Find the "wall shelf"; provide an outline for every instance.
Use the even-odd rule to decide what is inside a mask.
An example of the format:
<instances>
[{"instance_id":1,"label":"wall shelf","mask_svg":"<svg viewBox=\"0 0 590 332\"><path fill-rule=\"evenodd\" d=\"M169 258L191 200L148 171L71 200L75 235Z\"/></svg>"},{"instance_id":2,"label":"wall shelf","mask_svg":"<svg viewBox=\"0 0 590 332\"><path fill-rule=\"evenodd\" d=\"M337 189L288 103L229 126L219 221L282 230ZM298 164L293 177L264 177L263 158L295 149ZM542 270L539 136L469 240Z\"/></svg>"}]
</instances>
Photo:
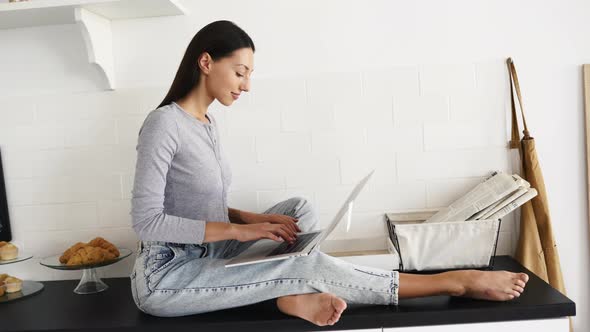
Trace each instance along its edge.
<instances>
[{"instance_id":1,"label":"wall shelf","mask_svg":"<svg viewBox=\"0 0 590 332\"><path fill-rule=\"evenodd\" d=\"M0 30L63 24L76 24L79 28L86 46L89 63L94 64L104 73L108 83L108 89L114 90L116 85L112 45L112 38L111 21L118 20L179 15L186 15L188 11L175 0L32 0L28 1L0 4Z\"/></svg>"}]
</instances>

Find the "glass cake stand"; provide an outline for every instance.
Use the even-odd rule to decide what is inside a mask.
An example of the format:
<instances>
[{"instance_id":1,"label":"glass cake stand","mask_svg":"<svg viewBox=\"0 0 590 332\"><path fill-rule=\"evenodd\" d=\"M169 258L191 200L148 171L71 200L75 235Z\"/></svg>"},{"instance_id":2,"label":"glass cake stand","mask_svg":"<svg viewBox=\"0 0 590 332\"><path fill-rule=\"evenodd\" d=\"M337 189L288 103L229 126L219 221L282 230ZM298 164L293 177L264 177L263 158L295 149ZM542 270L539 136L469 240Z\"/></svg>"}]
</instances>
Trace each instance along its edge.
<instances>
[{"instance_id":1,"label":"glass cake stand","mask_svg":"<svg viewBox=\"0 0 590 332\"><path fill-rule=\"evenodd\" d=\"M20 291L12 293L6 293L2 296L0 296L0 303L8 302L24 298L35 294L41 291L45 286L41 283L36 281L22 280L22 287ZM33 257L33 256L29 254L20 253L15 259L9 260L0 260L0 265L4 265L16 263L24 261L29 259Z\"/></svg>"},{"instance_id":2,"label":"glass cake stand","mask_svg":"<svg viewBox=\"0 0 590 332\"><path fill-rule=\"evenodd\" d=\"M20 262L27 260L33 257L32 255L18 252L20 253L19 254L16 258L9 260L0 260L0 265L4 265L9 264Z\"/></svg>"},{"instance_id":3,"label":"glass cake stand","mask_svg":"<svg viewBox=\"0 0 590 332\"><path fill-rule=\"evenodd\" d=\"M40 263L42 265L51 268L61 270L83 270L83 274L81 279L74 291L74 293L81 294L92 294L104 291L109 288L98 276L96 272L97 268L113 264L129 256L133 252L129 249L123 248L118 248L120 255L115 259L94 264L74 265L70 265L62 264L59 260L61 254L56 255L44 258Z\"/></svg>"}]
</instances>

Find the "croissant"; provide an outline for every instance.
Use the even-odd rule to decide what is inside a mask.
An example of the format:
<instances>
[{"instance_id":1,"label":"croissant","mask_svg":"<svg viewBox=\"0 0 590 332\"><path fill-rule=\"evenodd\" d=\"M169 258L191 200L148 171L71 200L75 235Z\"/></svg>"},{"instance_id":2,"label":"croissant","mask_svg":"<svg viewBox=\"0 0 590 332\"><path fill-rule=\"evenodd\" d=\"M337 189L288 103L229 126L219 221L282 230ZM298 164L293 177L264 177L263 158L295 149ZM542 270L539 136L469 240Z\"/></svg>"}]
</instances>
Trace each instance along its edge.
<instances>
[{"instance_id":1,"label":"croissant","mask_svg":"<svg viewBox=\"0 0 590 332\"><path fill-rule=\"evenodd\" d=\"M62 264L66 264L70 258L75 252L84 247L87 245L86 243L78 242L65 251L59 259Z\"/></svg>"},{"instance_id":2,"label":"croissant","mask_svg":"<svg viewBox=\"0 0 590 332\"><path fill-rule=\"evenodd\" d=\"M81 265L94 264L114 259L119 257L120 253L117 248L113 244L101 237L96 237L88 243L78 242L66 250L59 259L62 264L71 265Z\"/></svg>"},{"instance_id":3,"label":"croissant","mask_svg":"<svg viewBox=\"0 0 590 332\"><path fill-rule=\"evenodd\" d=\"M74 253L66 263L68 265L94 264L98 263L116 258L116 256L108 251L104 249L99 247L85 246Z\"/></svg>"},{"instance_id":4,"label":"croissant","mask_svg":"<svg viewBox=\"0 0 590 332\"><path fill-rule=\"evenodd\" d=\"M92 240L87 244L94 247L99 247L105 249L117 257L120 255L120 254L117 248L113 244L101 237L96 237L96 238Z\"/></svg>"}]
</instances>

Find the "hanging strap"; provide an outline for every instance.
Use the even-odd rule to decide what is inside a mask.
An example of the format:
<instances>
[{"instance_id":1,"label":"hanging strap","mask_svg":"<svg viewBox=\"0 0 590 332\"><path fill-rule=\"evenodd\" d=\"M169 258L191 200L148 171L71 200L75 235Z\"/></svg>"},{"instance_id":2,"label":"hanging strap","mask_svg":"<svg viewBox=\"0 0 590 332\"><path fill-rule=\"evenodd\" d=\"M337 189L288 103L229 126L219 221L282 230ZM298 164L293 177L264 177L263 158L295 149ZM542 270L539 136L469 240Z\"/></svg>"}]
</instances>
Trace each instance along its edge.
<instances>
[{"instance_id":1,"label":"hanging strap","mask_svg":"<svg viewBox=\"0 0 590 332\"><path fill-rule=\"evenodd\" d=\"M519 126L518 125L516 108L514 98L513 90L515 90L517 95L520 107L524 129L522 134L524 135L523 139L530 139L530 135L527 126L523 108L520 88L516 71L514 64L511 58L507 58L507 63L510 79L510 92L511 100L512 122L512 135L510 143L510 149L520 148Z\"/></svg>"}]
</instances>

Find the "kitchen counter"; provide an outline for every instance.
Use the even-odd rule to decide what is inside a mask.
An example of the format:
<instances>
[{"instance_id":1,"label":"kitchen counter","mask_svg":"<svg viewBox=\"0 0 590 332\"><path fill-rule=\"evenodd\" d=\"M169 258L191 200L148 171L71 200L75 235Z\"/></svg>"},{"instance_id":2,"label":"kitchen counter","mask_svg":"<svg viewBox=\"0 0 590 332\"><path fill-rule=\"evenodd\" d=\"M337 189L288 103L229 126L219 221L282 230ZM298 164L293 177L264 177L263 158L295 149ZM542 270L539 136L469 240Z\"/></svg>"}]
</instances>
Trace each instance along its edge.
<instances>
[{"instance_id":1,"label":"kitchen counter","mask_svg":"<svg viewBox=\"0 0 590 332\"><path fill-rule=\"evenodd\" d=\"M89 295L78 295L72 292L79 280L43 281L44 289L38 294L12 302L0 303L0 331L53 331L62 330L95 331L102 330L133 331L190 331L298 331L323 330L375 329L399 327L525 320L533 320L574 316L576 312L575 303L531 273L509 256L497 256L495 260L494 270L507 270L515 272L527 272L531 278L520 298L507 302L497 302L445 296L437 296L400 300L399 306L359 305L349 305L338 323L333 326L319 327L300 319L285 315L278 311L273 300L248 306L192 316L165 318L154 317L143 313L136 308L131 295L129 278L103 278L104 282L109 285L109 289L101 293Z\"/></svg>"}]
</instances>

